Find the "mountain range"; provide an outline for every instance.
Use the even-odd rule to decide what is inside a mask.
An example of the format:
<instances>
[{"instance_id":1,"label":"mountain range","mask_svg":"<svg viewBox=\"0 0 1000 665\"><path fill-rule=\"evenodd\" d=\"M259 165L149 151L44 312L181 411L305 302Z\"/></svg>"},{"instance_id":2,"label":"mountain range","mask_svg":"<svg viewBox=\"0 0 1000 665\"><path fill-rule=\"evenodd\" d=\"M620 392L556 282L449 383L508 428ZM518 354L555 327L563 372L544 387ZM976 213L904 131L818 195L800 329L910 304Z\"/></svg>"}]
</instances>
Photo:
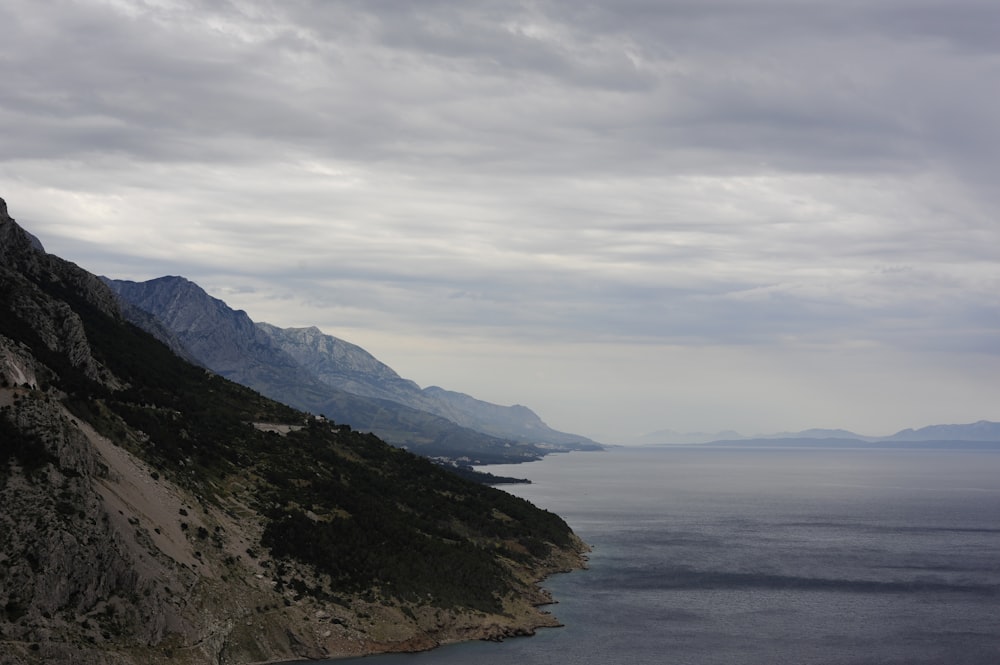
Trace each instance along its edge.
<instances>
[{"instance_id":1,"label":"mountain range","mask_svg":"<svg viewBox=\"0 0 1000 665\"><path fill-rule=\"evenodd\" d=\"M75 665L213 665L355 656L384 651L413 651L463 639L500 639L558 623L538 606L551 600L536 583L551 572L581 567L586 547L560 518L506 492L466 480L432 462L345 425L292 408L190 362L125 317L129 308L100 278L46 251L14 221L0 201L0 665L71 663ZM248 324L245 343L269 345L269 337ZM146 316L145 324L175 346L180 340Z\"/></svg>"},{"instance_id":2,"label":"mountain range","mask_svg":"<svg viewBox=\"0 0 1000 665\"><path fill-rule=\"evenodd\" d=\"M814 428L795 432L782 432L763 435L745 436L734 431L725 431L713 433L682 433L671 430L659 430L636 438L632 443L638 445L707 444L758 445L764 444L781 445L846 445L859 444L871 446L922 447L938 446L953 447L981 447L989 445L1000 446L1000 422L982 420L973 423L932 425L916 429L907 428L889 436L878 437L861 435L847 430Z\"/></svg>"},{"instance_id":3,"label":"mountain range","mask_svg":"<svg viewBox=\"0 0 1000 665\"><path fill-rule=\"evenodd\" d=\"M467 462L518 462L536 459L552 451L601 449L599 444L585 437L556 431L546 425L533 411L523 406L501 406L437 387L421 389L415 382L405 379L359 346L324 333L315 327L283 328L252 320L243 310L234 310L184 277L168 276L141 282L105 278L106 283L130 306L124 312L133 322L210 370L284 403L352 425L356 429L373 432L386 441L428 456Z\"/></svg>"}]
</instances>

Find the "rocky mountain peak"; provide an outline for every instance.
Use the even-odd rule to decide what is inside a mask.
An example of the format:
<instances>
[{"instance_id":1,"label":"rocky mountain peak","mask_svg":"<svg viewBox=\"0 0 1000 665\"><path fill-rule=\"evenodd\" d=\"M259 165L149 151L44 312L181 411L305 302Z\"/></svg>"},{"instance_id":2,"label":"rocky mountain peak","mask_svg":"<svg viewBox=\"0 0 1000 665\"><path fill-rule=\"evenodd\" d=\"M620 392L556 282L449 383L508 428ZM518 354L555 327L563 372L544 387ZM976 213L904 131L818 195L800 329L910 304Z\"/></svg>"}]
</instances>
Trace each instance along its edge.
<instances>
[{"instance_id":1,"label":"rocky mountain peak","mask_svg":"<svg viewBox=\"0 0 1000 665\"><path fill-rule=\"evenodd\" d=\"M11 265L18 260L22 261L38 251L36 246L37 240L32 243L32 237L20 227L8 213L6 202L0 197L0 261Z\"/></svg>"},{"instance_id":2,"label":"rocky mountain peak","mask_svg":"<svg viewBox=\"0 0 1000 665\"><path fill-rule=\"evenodd\" d=\"M52 355L46 362L62 358L89 378L114 387L120 382L94 356L81 319L67 299L71 299L79 307L92 307L110 317L122 320L117 298L100 279L71 263L45 253L37 239L20 227L8 213L5 201L0 212L0 278L0 287L10 310L6 323L0 330L11 333L26 326ZM49 295L54 290L65 294L65 299Z\"/></svg>"},{"instance_id":3,"label":"rocky mountain peak","mask_svg":"<svg viewBox=\"0 0 1000 665\"><path fill-rule=\"evenodd\" d=\"M4 247L10 242L13 249L19 245L23 246L24 239L27 239L28 246L33 250L44 254L45 250L38 238L17 225L14 220L9 216L6 203L4 199L0 198L0 236L4 241L0 246L0 252L4 251ZM11 235L1 235L8 232Z\"/></svg>"},{"instance_id":4,"label":"rocky mountain peak","mask_svg":"<svg viewBox=\"0 0 1000 665\"><path fill-rule=\"evenodd\" d=\"M23 276L37 283L50 283L57 284L77 294L106 314L120 319L120 311L117 298L99 278L84 270L75 264L47 254L38 238L24 230L8 213L6 202L0 209L0 264L17 271Z\"/></svg>"},{"instance_id":5,"label":"rocky mountain peak","mask_svg":"<svg viewBox=\"0 0 1000 665\"><path fill-rule=\"evenodd\" d=\"M296 328L282 328L266 323L258 323L257 326L266 333L275 343L322 379L327 374L344 374L359 373L364 374L373 380L395 382L404 380L391 368L378 360L362 347L325 333L315 326ZM406 380L407 384L417 385Z\"/></svg>"}]
</instances>

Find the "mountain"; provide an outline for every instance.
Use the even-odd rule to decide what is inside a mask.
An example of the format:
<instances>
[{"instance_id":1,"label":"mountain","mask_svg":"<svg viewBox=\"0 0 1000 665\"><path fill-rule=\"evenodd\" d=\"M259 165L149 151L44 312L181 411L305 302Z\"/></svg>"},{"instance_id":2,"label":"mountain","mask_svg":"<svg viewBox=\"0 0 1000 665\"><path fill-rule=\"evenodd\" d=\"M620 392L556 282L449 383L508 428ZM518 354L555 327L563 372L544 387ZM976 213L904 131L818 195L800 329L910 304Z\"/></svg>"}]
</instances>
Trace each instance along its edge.
<instances>
[{"instance_id":1,"label":"mountain","mask_svg":"<svg viewBox=\"0 0 1000 665\"><path fill-rule=\"evenodd\" d=\"M524 634L556 620L535 607L547 599L534 583L548 573L580 566L585 547L561 519L505 492L466 481L428 461L345 426L298 411L179 358L166 345L126 320L117 297L99 278L45 251L11 219L0 199L0 513L0 665L55 663L131 665L177 663L193 665L321 658L429 648L445 641Z\"/></svg>"},{"instance_id":2,"label":"mountain","mask_svg":"<svg viewBox=\"0 0 1000 665\"><path fill-rule=\"evenodd\" d=\"M672 430L660 430L640 437L632 442L644 445L693 444L706 444L732 446L805 447L841 447L848 446L871 447L898 447L921 448L935 447L968 448L985 448L1000 447L1000 423L982 420L975 423L954 425L932 425L916 430L907 428L889 437L875 437L862 435L843 429L812 428L796 432L783 432L749 437L732 431L713 434L697 433L679 433Z\"/></svg>"},{"instance_id":3,"label":"mountain","mask_svg":"<svg viewBox=\"0 0 1000 665\"><path fill-rule=\"evenodd\" d=\"M982 420L975 423L956 425L932 425L917 430L905 429L889 437L870 437L839 429L811 429L796 433L782 433L756 437L711 441L707 445L786 447L842 447L948 449L1000 449L1000 423Z\"/></svg>"},{"instance_id":4,"label":"mountain","mask_svg":"<svg viewBox=\"0 0 1000 665\"><path fill-rule=\"evenodd\" d=\"M867 438L842 429L828 429L815 428L796 432L783 432L763 435L747 436L733 430L729 430L712 433L697 432L693 433L682 433L667 429L644 434L629 443L638 445L675 444L692 444L711 443L721 441L732 443L743 441L769 441L783 439L807 440L824 439L864 440Z\"/></svg>"},{"instance_id":5,"label":"mountain","mask_svg":"<svg viewBox=\"0 0 1000 665\"><path fill-rule=\"evenodd\" d=\"M402 377L359 346L323 333L316 328L279 328L267 323L254 323L245 312L235 310L183 277L167 276L143 282L104 279L123 300L157 321L179 340L183 348L207 368L280 401L310 412L323 414L362 430L374 432L387 441L427 455L483 462L516 462L535 459L552 450L599 449L599 445L588 439L551 430L527 407L502 407L438 388L421 389L417 384ZM145 322L136 319L137 326L146 327Z\"/></svg>"},{"instance_id":6,"label":"mountain","mask_svg":"<svg viewBox=\"0 0 1000 665\"><path fill-rule=\"evenodd\" d=\"M709 446L742 447L748 448L757 447L773 448L777 447L796 448L806 447L823 448L834 447L838 448L855 447L875 447L879 444L869 442L859 439L841 437L791 436L779 436L777 437L761 437L745 438L734 440L719 440L708 442L702 445Z\"/></svg>"},{"instance_id":7,"label":"mountain","mask_svg":"<svg viewBox=\"0 0 1000 665\"><path fill-rule=\"evenodd\" d=\"M781 439L828 439L835 440L839 439L850 440L874 440L870 437L866 437L844 429L813 428L795 432L783 432L767 435L755 437L756 438Z\"/></svg>"},{"instance_id":8,"label":"mountain","mask_svg":"<svg viewBox=\"0 0 1000 665\"><path fill-rule=\"evenodd\" d=\"M416 383L401 377L393 370L362 348L349 342L323 333L316 327L298 328L281 328L264 322L256 324L257 328L270 339L273 344L291 357L309 374L329 386L334 386L354 394L402 402L398 396L419 393L420 389Z\"/></svg>"},{"instance_id":9,"label":"mountain","mask_svg":"<svg viewBox=\"0 0 1000 665\"><path fill-rule=\"evenodd\" d=\"M912 429L905 429L882 440L889 441L967 441L1000 442L1000 422L981 420L975 423L965 424L944 424L927 426L916 430Z\"/></svg>"},{"instance_id":10,"label":"mountain","mask_svg":"<svg viewBox=\"0 0 1000 665\"><path fill-rule=\"evenodd\" d=\"M326 385L359 395L385 399L443 417L462 426L500 438L528 444L542 444L558 449L600 449L599 445L585 437L556 431L549 427L530 409L521 405L503 406L479 400L468 395L434 386L422 389L413 381L401 378L396 372L360 347L332 336L323 334L318 328L281 328L265 323L257 323L258 327L269 335L276 345L296 360L300 365Z\"/></svg>"}]
</instances>

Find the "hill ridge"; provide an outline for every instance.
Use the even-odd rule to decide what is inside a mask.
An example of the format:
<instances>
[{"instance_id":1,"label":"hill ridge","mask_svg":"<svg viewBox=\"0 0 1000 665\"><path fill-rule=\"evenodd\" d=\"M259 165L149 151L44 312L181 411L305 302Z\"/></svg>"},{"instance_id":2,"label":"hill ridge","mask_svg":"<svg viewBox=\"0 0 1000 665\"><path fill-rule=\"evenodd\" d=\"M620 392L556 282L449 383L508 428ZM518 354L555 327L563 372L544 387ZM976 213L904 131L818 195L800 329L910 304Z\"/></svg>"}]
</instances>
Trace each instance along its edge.
<instances>
[{"instance_id":1,"label":"hill ridge","mask_svg":"<svg viewBox=\"0 0 1000 665\"><path fill-rule=\"evenodd\" d=\"M536 459L553 450L597 449L601 446L586 438L552 430L527 408L493 405L463 394L437 389L422 389L414 382L404 378L358 345L324 333L315 327L283 328L250 319L246 312L234 310L184 277L163 277L145 282L105 279L123 300L158 319L202 365L280 401L311 412L323 414L363 430L372 431L388 441L426 455L464 461L511 463Z\"/></svg>"}]
</instances>

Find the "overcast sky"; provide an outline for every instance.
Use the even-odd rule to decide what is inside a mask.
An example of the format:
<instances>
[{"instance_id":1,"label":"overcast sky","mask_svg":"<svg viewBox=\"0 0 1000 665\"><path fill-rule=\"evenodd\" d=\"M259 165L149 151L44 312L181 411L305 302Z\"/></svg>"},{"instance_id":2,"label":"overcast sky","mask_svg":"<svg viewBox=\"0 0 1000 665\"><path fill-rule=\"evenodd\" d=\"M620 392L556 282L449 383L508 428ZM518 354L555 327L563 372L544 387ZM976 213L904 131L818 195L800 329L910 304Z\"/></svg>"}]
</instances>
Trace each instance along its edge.
<instances>
[{"instance_id":1,"label":"overcast sky","mask_svg":"<svg viewBox=\"0 0 1000 665\"><path fill-rule=\"evenodd\" d=\"M181 274L255 319L286 327L312 325L366 348L407 378L503 404L525 403L553 427L613 443L650 430L767 432L836 426L875 436L925 424L1000 420L1000 7L996 0L574 0L539 2L358 0L4 0L0 10L0 192L14 217L53 252L99 274L134 280Z\"/></svg>"}]
</instances>

